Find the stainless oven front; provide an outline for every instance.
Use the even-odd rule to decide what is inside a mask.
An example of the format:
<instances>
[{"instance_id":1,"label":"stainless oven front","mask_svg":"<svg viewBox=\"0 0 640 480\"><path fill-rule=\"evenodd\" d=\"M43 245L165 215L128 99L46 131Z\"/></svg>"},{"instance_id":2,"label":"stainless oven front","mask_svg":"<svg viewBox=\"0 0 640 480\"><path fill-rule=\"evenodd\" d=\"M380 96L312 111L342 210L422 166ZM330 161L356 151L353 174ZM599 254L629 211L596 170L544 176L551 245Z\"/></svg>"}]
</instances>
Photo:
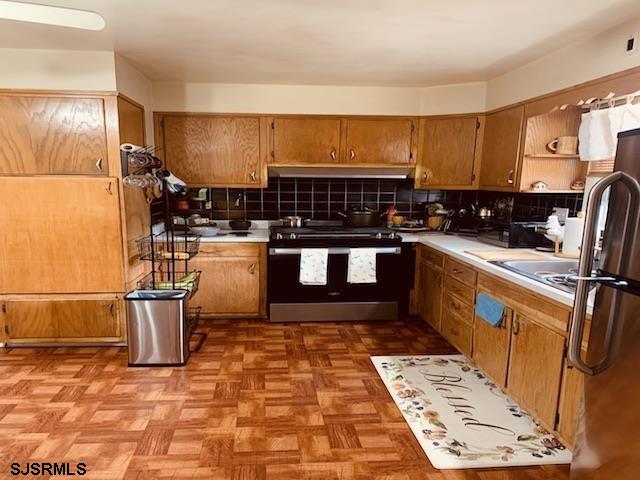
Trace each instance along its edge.
<instances>
[{"instance_id":1,"label":"stainless oven front","mask_svg":"<svg viewBox=\"0 0 640 480\"><path fill-rule=\"evenodd\" d=\"M269 313L271 322L328 321L355 320L392 320L407 315L409 294L412 277L412 255L410 245L376 246L376 283L362 284L352 284L347 281L347 274L350 248L337 246L328 247L327 285L304 285L299 282L300 256L303 247L270 247L268 259L268 291Z\"/></svg>"}]
</instances>

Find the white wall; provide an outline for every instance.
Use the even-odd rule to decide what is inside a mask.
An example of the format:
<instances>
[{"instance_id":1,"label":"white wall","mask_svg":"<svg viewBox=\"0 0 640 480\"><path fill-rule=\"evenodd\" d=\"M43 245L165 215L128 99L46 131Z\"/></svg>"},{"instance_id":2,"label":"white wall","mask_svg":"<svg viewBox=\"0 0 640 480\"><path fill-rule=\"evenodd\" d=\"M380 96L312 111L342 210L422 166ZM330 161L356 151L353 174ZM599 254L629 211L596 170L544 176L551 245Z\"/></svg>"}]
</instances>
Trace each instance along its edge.
<instances>
[{"instance_id":1,"label":"white wall","mask_svg":"<svg viewBox=\"0 0 640 480\"><path fill-rule=\"evenodd\" d=\"M419 113L422 115L432 115L477 112L484 112L486 109L486 82L474 82L476 83L455 84L422 88L420 92L420 106Z\"/></svg>"},{"instance_id":2,"label":"white wall","mask_svg":"<svg viewBox=\"0 0 640 480\"><path fill-rule=\"evenodd\" d=\"M31 89L62 90L116 91L116 85L114 61L113 52L107 51L36 50L30 49L14 49L0 48L0 88Z\"/></svg>"},{"instance_id":3,"label":"white wall","mask_svg":"<svg viewBox=\"0 0 640 480\"><path fill-rule=\"evenodd\" d=\"M153 143L153 105L152 84L150 80L140 72L126 59L116 53L115 58L115 73L117 90L121 93L142 105L145 111L145 126L147 143Z\"/></svg>"},{"instance_id":4,"label":"white wall","mask_svg":"<svg viewBox=\"0 0 640 480\"><path fill-rule=\"evenodd\" d=\"M640 17L617 27L598 34L586 40L574 43L514 70L492 79L487 83L487 108L492 109L565 88L640 65L640 44L632 55L625 52L626 39L631 35L636 35L636 42L640 42Z\"/></svg>"}]
</instances>

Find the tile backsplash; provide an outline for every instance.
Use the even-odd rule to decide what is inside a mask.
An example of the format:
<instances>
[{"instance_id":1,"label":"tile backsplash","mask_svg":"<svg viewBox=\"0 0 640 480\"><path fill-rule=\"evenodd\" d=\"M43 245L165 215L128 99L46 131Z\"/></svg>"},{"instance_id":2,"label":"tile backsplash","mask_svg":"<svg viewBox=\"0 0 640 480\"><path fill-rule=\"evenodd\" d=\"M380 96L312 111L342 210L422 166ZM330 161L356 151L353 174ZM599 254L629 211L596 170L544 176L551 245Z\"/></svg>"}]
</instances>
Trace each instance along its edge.
<instances>
[{"instance_id":1,"label":"tile backsplash","mask_svg":"<svg viewBox=\"0 0 640 480\"><path fill-rule=\"evenodd\" d=\"M443 190L419 190L413 188L413 180L298 178L269 178L268 189L206 189L211 209L192 209L190 213L198 213L213 219L224 219L245 218L253 220L274 220L289 215L298 215L316 220L341 220L337 212L364 206L383 212L391 205L395 205L401 215L422 219L425 203L440 202L447 208L457 208L474 203L490 206L500 199L508 199L513 205L512 212L513 218L542 218L550 214L553 206L568 207L572 216L582 209L582 193L568 194L540 194L522 193L514 194L484 191ZM188 197L196 197L199 189L191 189Z\"/></svg>"}]
</instances>

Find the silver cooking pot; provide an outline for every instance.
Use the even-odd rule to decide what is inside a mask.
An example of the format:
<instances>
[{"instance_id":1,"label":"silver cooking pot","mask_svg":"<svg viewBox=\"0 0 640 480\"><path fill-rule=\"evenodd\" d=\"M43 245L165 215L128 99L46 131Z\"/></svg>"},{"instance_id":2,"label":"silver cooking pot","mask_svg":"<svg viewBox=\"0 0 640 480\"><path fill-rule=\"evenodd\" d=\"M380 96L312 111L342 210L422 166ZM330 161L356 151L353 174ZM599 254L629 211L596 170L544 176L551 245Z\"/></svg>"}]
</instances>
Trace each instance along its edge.
<instances>
[{"instance_id":1,"label":"silver cooking pot","mask_svg":"<svg viewBox=\"0 0 640 480\"><path fill-rule=\"evenodd\" d=\"M309 220L304 218L300 216L294 215L296 216L287 216L281 219L282 226L290 228L300 228L304 227Z\"/></svg>"}]
</instances>

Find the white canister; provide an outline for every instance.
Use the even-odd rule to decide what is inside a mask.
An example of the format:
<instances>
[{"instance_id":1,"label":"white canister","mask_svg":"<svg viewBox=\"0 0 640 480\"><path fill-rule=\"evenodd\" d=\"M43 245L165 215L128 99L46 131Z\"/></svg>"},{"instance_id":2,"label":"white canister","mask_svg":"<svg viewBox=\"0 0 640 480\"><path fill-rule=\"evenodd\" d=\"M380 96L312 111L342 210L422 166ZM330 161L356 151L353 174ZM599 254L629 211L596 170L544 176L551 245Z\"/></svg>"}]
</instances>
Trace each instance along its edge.
<instances>
[{"instance_id":1,"label":"white canister","mask_svg":"<svg viewBox=\"0 0 640 480\"><path fill-rule=\"evenodd\" d=\"M577 217L570 217L566 219L564 231L564 235L562 247L562 253L566 255L578 257L580 255L580 251L584 226L584 215L580 215Z\"/></svg>"}]
</instances>

